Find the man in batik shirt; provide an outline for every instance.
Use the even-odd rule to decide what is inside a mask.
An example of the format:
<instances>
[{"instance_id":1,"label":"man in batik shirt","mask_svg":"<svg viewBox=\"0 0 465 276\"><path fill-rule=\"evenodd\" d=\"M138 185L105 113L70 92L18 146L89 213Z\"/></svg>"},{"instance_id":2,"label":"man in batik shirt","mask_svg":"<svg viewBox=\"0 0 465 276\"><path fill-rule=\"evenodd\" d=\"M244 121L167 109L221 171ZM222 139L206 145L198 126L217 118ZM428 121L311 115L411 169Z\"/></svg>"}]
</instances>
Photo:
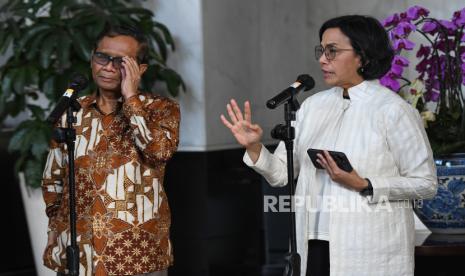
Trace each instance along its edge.
<instances>
[{"instance_id":1,"label":"man in batik shirt","mask_svg":"<svg viewBox=\"0 0 465 276\"><path fill-rule=\"evenodd\" d=\"M92 76L98 88L94 95L78 98L82 107L76 114L77 120L75 127L77 132L75 156L77 239L80 252L79 275L137 275L142 274L159 275L157 271L165 271L173 262L172 250L169 238L170 212L166 195L163 186L163 180L166 163L177 149L180 114L178 105L170 99L138 91L140 79L147 67L147 41L143 34L132 28L106 28L98 39L91 57ZM46 266L62 274L67 272L66 261L66 246L70 243L67 164L66 146L52 142L43 177L42 188L49 222L48 243L44 253L44 262ZM60 125L66 125L63 117Z\"/></svg>"}]
</instances>

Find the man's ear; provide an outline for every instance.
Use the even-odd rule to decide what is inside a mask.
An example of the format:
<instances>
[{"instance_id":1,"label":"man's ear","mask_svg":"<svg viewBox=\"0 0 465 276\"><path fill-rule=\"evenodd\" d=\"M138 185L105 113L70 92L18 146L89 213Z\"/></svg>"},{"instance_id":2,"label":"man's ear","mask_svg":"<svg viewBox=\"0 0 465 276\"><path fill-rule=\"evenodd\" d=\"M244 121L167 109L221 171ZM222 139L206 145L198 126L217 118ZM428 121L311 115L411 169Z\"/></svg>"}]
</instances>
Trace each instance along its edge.
<instances>
[{"instance_id":1,"label":"man's ear","mask_svg":"<svg viewBox=\"0 0 465 276\"><path fill-rule=\"evenodd\" d=\"M148 68L148 64L141 64L139 65L140 75L142 76L147 69Z\"/></svg>"}]
</instances>

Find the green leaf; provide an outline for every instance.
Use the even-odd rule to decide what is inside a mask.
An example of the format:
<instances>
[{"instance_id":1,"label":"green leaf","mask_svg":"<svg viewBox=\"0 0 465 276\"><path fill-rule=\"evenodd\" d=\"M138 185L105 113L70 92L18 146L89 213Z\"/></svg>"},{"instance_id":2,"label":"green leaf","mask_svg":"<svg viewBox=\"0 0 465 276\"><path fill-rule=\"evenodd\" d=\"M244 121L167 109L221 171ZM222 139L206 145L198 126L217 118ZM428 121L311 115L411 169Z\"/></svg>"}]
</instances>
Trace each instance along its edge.
<instances>
[{"instance_id":1,"label":"green leaf","mask_svg":"<svg viewBox=\"0 0 465 276\"><path fill-rule=\"evenodd\" d=\"M39 85L39 69L32 65L31 65L26 68L26 82L29 84Z\"/></svg>"},{"instance_id":2,"label":"green leaf","mask_svg":"<svg viewBox=\"0 0 465 276\"><path fill-rule=\"evenodd\" d=\"M51 31L52 30L47 30L49 31L44 31L37 35L26 49L26 59L29 60L33 60L36 56L39 51L40 47L38 46L44 42L44 37L48 35Z\"/></svg>"},{"instance_id":3,"label":"green leaf","mask_svg":"<svg viewBox=\"0 0 465 276\"><path fill-rule=\"evenodd\" d=\"M88 41L79 31L75 30L72 34L71 32L71 38L73 42L73 47L78 55L82 60L89 61L90 59L91 48Z\"/></svg>"},{"instance_id":4,"label":"green leaf","mask_svg":"<svg viewBox=\"0 0 465 276\"><path fill-rule=\"evenodd\" d=\"M30 110L34 117L40 120L44 120L45 116L45 113L43 108L39 106L35 105L27 105L28 109Z\"/></svg>"},{"instance_id":5,"label":"green leaf","mask_svg":"<svg viewBox=\"0 0 465 276\"><path fill-rule=\"evenodd\" d=\"M11 86L14 75L14 74L11 69L10 71L7 71L7 72L3 77L1 81L1 85L3 94L6 99L10 94L11 92Z\"/></svg>"},{"instance_id":6,"label":"green leaf","mask_svg":"<svg viewBox=\"0 0 465 276\"><path fill-rule=\"evenodd\" d=\"M8 102L5 108L7 113L12 116L14 117L16 116L23 111L24 111L26 103L25 102L25 95L23 94L13 94L13 99L9 101Z\"/></svg>"},{"instance_id":7,"label":"green leaf","mask_svg":"<svg viewBox=\"0 0 465 276\"><path fill-rule=\"evenodd\" d=\"M55 77L54 75L50 75L42 84L42 85L41 89L48 99L54 99L56 93L55 92Z\"/></svg>"},{"instance_id":8,"label":"green leaf","mask_svg":"<svg viewBox=\"0 0 465 276\"><path fill-rule=\"evenodd\" d=\"M66 33L62 33L60 37L60 44L58 48L57 46L57 54L59 63L59 67L61 70L70 66L71 64L70 60L69 60L71 48L71 43L72 43L71 39Z\"/></svg>"},{"instance_id":9,"label":"green leaf","mask_svg":"<svg viewBox=\"0 0 465 276\"><path fill-rule=\"evenodd\" d=\"M44 39L44 42L41 48L40 59L40 64L42 68L47 69L50 65L52 62L52 57L51 55L55 46L57 42L57 37L55 34L51 34Z\"/></svg>"},{"instance_id":10,"label":"green leaf","mask_svg":"<svg viewBox=\"0 0 465 276\"><path fill-rule=\"evenodd\" d=\"M18 128L20 130L15 130L15 132L13 135L10 139L8 147L8 151L11 152L18 151L22 149L23 141L28 134L28 130L23 128L22 129Z\"/></svg>"},{"instance_id":11,"label":"green leaf","mask_svg":"<svg viewBox=\"0 0 465 276\"><path fill-rule=\"evenodd\" d=\"M37 159L40 159L43 155L47 153L49 148L49 144L48 140L46 140L47 135L45 133L41 132L37 132L36 138L37 138L34 144L32 144L31 151L32 155Z\"/></svg>"},{"instance_id":12,"label":"green leaf","mask_svg":"<svg viewBox=\"0 0 465 276\"><path fill-rule=\"evenodd\" d=\"M164 61L166 61L167 57L167 50L166 45L162 37L156 32L153 31L150 33L152 38L156 41L156 44Z\"/></svg>"},{"instance_id":13,"label":"green leaf","mask_svg":"<svg viewBox=\"0 0 465 276\"><path fill-rule=\"evenodd\" d=\"M18 24L13 18L9 18L7 21L9 26L9 30L15 39L16 38L20 38L21 36L21 32L20 28Z\"/></svg>"},{"instance_id":14,"label":"green leaf","mask_svg":"<svg viewBox=\"0 0 465 276\"><path fill-rule=\"evenodd\" d=\"M175 51L175 44L171 34L167 27L163 24L155 21L154 26L157 28L161 30L164 36L164 40L165 40L167 44L171 45L171 50Z\"/></svg>"},{"instance_id":15,"label":"green leaf","mask_svg":"<svg viewBox=\"0 0 465 276\"><path fill-rule=\"evenodd\" d=\"M50 29L50 26L45 24L36 24L27 29L25 33L19 41L17 46L19 47L15 48L15 55L18 56L22 53L23 48L35 37L42 32Z\"/></svg>"},{"instance_id":16,"label":"green leaf","mask_svg":"<svg viewBox=\"0 0 465 276\"><path fill-rule=\"evenodd\" d=\"M24 169L25 177L27 183L26 184L32 187L40 187L42 178L43 168L45 167L45 163L42 159L44 158L40 159L30 159L26 161Z\"/></svg>"},{"instance_id":17,"label":"green leaf","mask_svg":"<svg viewBox=\"0 0 465 276\"><path fill-rule=\"evenodd\" d=\"M24 88L26 84L26 79L27 67L25 68L19 68L15 70L15 73L13 83L13 88L15 92L21 94L24 92Z\"/></svg>"},{"instance_id":18,"label":"green leaf","mask_svg":"<svg viewBox=\"0 0 465 276\"><path fill-rule=\"evenodd\" d=\"M154 13L149 10L142 8L132 8L122 7L118 7L111 10L115 11L113 12L117 12L120 14L127 14L132 15L147 16L152 17Z\"/></svg>"},{"instance_id":19,"label":"green leaf","mask_svg":"<svg viewBox=\"0 0 465 276\"><path fill-rule=\"evenodd\" d=\"M5 40L2 43L0 47L0 54L5 54L6 50L8 49L12 42L14 37L11 35L7 35Z\"/></svg>"},{"instance_id":20,"label":"green leaf","mask_svg":"<svg viewBox=\"0 0 465 276\"><path fill-rule=\"evenodd\" d=\"M174 70L168 68L164 68L160 70L159 75L166 83L166 84L171 95L176 96L178 95L180 86L185 92L185 85L182 79Z\"/></svg>"}]
</instances>

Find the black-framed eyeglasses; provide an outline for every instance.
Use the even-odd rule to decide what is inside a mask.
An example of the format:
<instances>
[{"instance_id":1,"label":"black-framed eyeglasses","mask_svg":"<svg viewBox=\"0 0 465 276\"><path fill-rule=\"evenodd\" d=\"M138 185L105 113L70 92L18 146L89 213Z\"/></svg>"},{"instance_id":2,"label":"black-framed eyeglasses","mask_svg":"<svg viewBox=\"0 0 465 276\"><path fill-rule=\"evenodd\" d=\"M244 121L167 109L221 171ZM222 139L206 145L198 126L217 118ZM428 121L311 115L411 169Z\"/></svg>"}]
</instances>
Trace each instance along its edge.
<instances>
[{"instance_id":1,"label":"black-framed eyeglasses","mask_svg":"<svg viewBox=\"0 0 465 276\"><path fill-rule=\"evenodd\" d=\"M355 49L342 49L338 48L333 45L327 45L326 47L320 46L322 45L318 45L316 46L315 47L315 56L316 60L319 60L323 54L324 53L327 60L330 61L335 59L338 52L345 51L351 51Z\"/></svg>"},{"instance_id":2,"label":"black-framed eyeglasses","mask_svg":"<svg viewBox=\"0 0 465 276\"><path fill-rule=\"evenodd\" d=\"M123 57L114 57L101 52L94 52L92 58L93 61L98 64L104 66L108 65L111 60L113 66L115 69L119 69L123 67L122 65L123 61Z\"/></svg>"}]
</instances>

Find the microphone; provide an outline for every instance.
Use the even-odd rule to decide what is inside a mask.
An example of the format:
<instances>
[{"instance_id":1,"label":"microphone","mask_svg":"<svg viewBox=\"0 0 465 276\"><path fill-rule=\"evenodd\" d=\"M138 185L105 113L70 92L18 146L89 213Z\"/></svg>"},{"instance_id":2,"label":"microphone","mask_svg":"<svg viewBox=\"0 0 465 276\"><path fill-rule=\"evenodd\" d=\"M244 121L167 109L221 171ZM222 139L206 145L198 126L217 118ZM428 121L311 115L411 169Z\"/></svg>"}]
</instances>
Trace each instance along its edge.
<instances>
[{"instance_id":1,"label":"microphone","mask_svg":"<svg viewBox=\"0 0 465 276\"><path fill-rule=\"evenodd\" d=\"M303 74L298 76L297 80L286 89L284 90L276 96L271 99L267 101L266 106L271 109L275 109L275 108L283 103L293 96L297 95L303 88L305 90L303 91L308 91L314 87L315 83L312 77L307 74Z\"/></svg>"},{"instance_id":2,"label":"microphone","mask_svg":"<svg viewBox=\"0 0 465 276\"><path fill-rule=\"evenodd\" d=\"M55 107L46 120L53 125L55 125L61 117L66 110L71 106L77 97L77 94L82 90L86 88L88 84L88 79L81 74L74 74L70 82L66 91L61 97L57 103Z\"/></svg>"}]
</instances>

